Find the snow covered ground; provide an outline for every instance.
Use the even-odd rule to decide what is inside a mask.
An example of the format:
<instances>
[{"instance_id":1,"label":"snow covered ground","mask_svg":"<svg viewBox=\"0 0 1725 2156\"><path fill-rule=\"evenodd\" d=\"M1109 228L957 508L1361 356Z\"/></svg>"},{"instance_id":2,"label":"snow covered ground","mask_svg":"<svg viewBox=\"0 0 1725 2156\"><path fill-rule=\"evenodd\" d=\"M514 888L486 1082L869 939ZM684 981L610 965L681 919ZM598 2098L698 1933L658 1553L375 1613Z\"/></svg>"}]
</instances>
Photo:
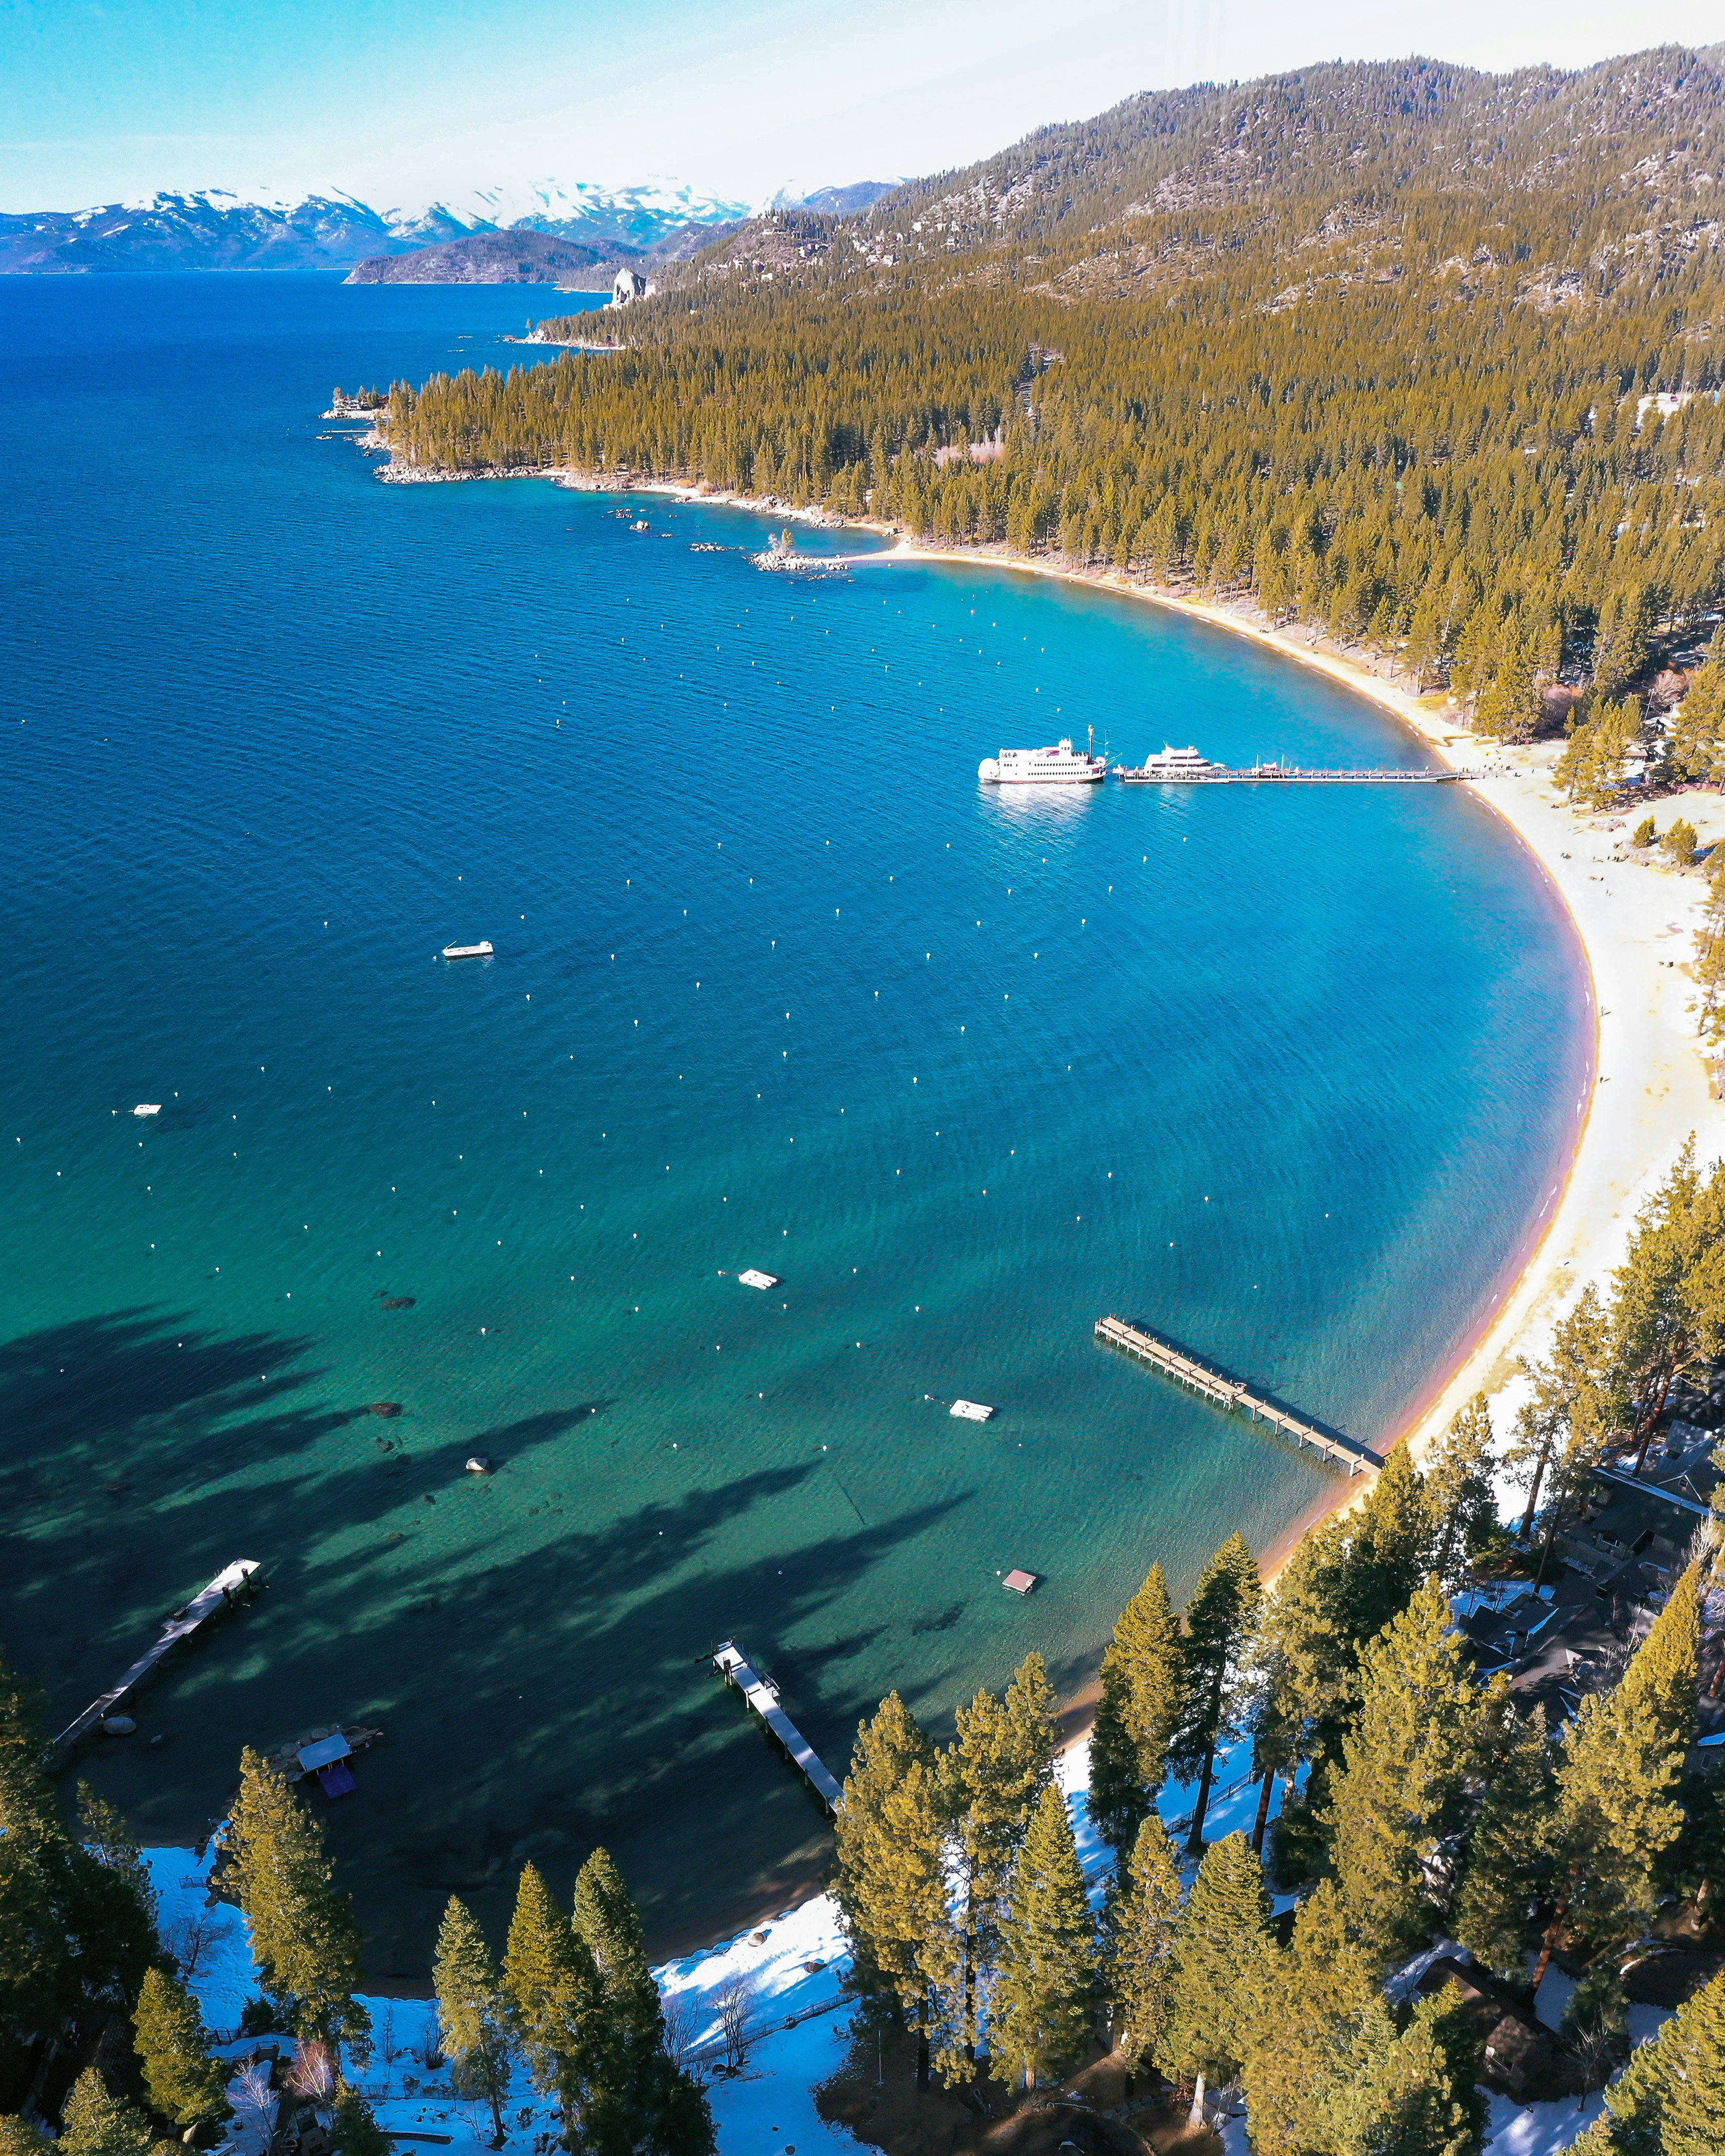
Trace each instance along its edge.
<instances>
[{"instance_id":1,"label":"snow covered ground","mask_svg":"<svg viewBox=\"0 0 1725 2156\"><path fill-rule=\"evenodd\" d=\"M721 2156L853 2156L862 2145L847 2131L819 2120L813 2091L844 2062L850 2014L839 2002L850 1964L832 1897L823 1894L734 1937L655 1970L668 2018L694 2062L706 2068ZM435 2010L432 2001L366 1998L375 2034L371 2061L348 2067L385 2127L461 2156L481 2156L491 2136L489 2111L450 2092L446 2072L426 2064L436 2053ZM247 1923L237 1908L208 1900L209 1858L171 1848L146 1851L164 1941L181 1961L209 2025L239 2063L257 2047L236 2035L245 2003L259 1995ZM1557 2156L1599 2112L1601 2099L1520 2107L1494 2095L1486 2156ZM1253 1826L1258 1790L1250 1774L1250 1746L1240 1746L1219 1759L1206 1827L1209 1840ZM1056 1775L1071 1804L1081 1861L1100 1892L1107 1853L1088 1816L1089 1744L1081 1740L1056 1760ZM518 2156L545 2156L556 2127L551 2109L518 2071L506 2112L509 2148ZM740 2073L719 2071L726 2050L720 2010L730 1989L746 1986L746 2018L753 2037ZM1541 2018L1555 2026L1568 1994L1569 1980L1553 1970L1538 2001ZM1161 1808L1171 1827L1189 1816L1194 1789L1178 1784L1164 1790ZM244 2112L228 2136L232 2156L255 2156L259 2137ZM1646 2041L1666 2017L1659 2009L1634 2008L1630 2025L1635 2041ZM1226 2156L1249 2156L1244 2122L1236 2117L1220 2123Z\"/></svg>"}]
</instances>

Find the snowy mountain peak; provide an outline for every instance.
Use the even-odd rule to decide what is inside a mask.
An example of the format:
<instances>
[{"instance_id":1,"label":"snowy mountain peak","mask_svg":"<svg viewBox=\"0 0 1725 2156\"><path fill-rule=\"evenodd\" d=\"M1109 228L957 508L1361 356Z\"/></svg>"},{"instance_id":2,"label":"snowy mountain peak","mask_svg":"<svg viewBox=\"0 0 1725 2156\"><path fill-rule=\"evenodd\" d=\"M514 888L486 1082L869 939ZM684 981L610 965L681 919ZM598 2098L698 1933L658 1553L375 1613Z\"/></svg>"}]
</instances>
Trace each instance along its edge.
<instances>
[{"instance_id":1,"label":"snowy mountain peak","mask_svg":"<svg viewBox=\"0 0 1725 2156\"><path fill-rule=\"evenodd\" d=\"M633 185L614 187L588 181L566 182L554 177L476 187L418 206L404 206L382 211L383 220L396 236L411 240L457 233L528 228L562 238L614 239L644 247L685 223L731 222L750 214L750 205L721 198L675 179L655 177Z\"/></svg>"}]
</instances>

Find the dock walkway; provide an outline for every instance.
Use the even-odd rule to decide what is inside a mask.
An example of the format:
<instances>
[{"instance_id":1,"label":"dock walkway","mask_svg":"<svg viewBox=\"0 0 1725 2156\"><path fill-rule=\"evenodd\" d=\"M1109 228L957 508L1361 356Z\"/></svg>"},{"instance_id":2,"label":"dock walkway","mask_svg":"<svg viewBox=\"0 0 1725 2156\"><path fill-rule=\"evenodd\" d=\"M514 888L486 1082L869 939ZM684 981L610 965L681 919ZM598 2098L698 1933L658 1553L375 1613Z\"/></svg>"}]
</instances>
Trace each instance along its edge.
<instances>
[{"instance_id":1,"label":"dock walkway","mask_svg":"<svg viewBox=\"0 0 1725 2156\"><path fill-rule=\"evenodd\" d=\"M1324 1431L1273 1404L1240 1380L1203 1363L1166 1340L1110 1315L1097 1320L1094 1332L1099 1341L1132 1353L1230 1410L1244 1406L1255 1419L1266 1419L1301 1446L1310 1444L1353 1475L1379 1473L1383 1462L1367 1449Z\"/></svg>"},{"instance_id":2,"label":"dock walkway","mask_svg":"<svg viewBox=\"0 0 1725 2156\"><path fill-rule=\"evenodd\" d=\"M63 1765L104 1719L121 1711L161 1667L167 1657L211 1620L245 1598L260 1564L256 1560L239 1560L229 1564L189 1602L167 1619L156 1643L126 1671L118 1684L93 1702L54 1741L49 1757L56 1767Z\"/></svg>"},{"instance_id":3,"label":"dock walkway","mask_svg":"<svg viewBox=\"0 0 1725 2156\"><path fill-rule=\"evenodd\" d=\"M760 1717L830 1812L835 1813L843 1798L840 1786L782 1708L778 1686L753 1667L735 1642L728 1640L712 1650L711 1660L719 1672L741 1691L747 1705Z\"/></svg>"},{"instance_id":4,"label":"dock walkway","mask_svg":"<svg viewBox=\"0 0 1725 2156\"><path fill-rule=\"evenodd\" d=\"M1358 783L1448 784L1484 778L1491 774L1479 769L1442 769L1306 767L1272 765L1241 767L1212 766L1204 768L1166 772L1118 766L1116 773L1127 783L1191 786L1231 783Z\"/></svg>"}]
</instances>

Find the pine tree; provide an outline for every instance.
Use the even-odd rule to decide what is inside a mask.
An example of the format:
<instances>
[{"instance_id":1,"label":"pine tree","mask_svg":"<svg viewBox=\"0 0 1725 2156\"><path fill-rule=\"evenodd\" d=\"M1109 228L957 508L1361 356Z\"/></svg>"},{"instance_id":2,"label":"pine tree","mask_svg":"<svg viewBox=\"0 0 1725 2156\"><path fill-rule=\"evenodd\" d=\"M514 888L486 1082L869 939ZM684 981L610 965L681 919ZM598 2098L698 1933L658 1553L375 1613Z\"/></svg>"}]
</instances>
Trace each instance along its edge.
<instances>
[{"instance_id":1,"label":"pine tree","mask_svg":"<svg viewBox=\"0 0 1725 2156\"><path fill-rule=\"evenodd\" d=\"M1287 1733L1288 1753L1293 1760L1324 1757L1337 1743L1353 1697L1356 1648L1343 1604L1348 1555L1348 1522L1336 1517L1320 1522L1299 1541L1266 1600L1255 1650L1255 1663L1266 1681L1268 1708Z\"/></svg>"},{"instance_id":2,"label":"pine tree","mask_svg":"<svg viewBox=\"0 0 1725 2156\"><path fill-rule=\"evenodd\" d=\"M136 2048L151 2102L157 2112L181 2128L201 2127L223 2116L228 2109L225 2093L229 2066L209 2056L213 2040L204 2025L198 2004L177 1979L153 1966L145 1973L133 2016Z\"/></svg>"},{"instance_id":3,"label":"pine tree","mask_svg":"<svg viewBox=\"0 0 1725 2156\"><path fill-rule=\"evenodd\" d=\"M1053 1757L1057 1748L1056 1698L1041 1654L1034 1650L1022 1661L1004 1695L1004 1702L1017 1781L1017 1794L1027 1823L1053 1778Z\"/></svg>"},{"instance_id":4,"label":"pine tree","mask_svg":"<svg viewBox=\"0 0 1725 2156\"><path fill-rule=\"evenodd\" d=\"M1255 2156L1297 2156L1336 2146L1333 2123L1346 2112L1348 2093L1359 2069L1362 2029L1371 2009L1381 2004L1370 1964L1350 1938L1341 1898L1332 1881L1324 1879L1298 1907L1288 1948L1265 1948L1258 1985L1243 2022L1243 2083Z\"/></svg>"},{"instance_id":5,"label":"pine tree","mask_svg":"<svg viewBox=\"0 0 1725 2156\"><path fill-rule=\"evenodd\" d=\"M334 2108L334 2141L337 2156L393 2156L394 2143L377 2123L369 2104L360 2092L344 2081L338 2086Z\"/></svg>"},{"instance_id":6,"label":"pine tree","mask_svg":"<svg viewBox=\"0 0 1725 2156\"><path fill-rule=\"evenodd\" d=\"M1522 1358L1522 1369L1532 1382L1532 1395L1519 1413L1516 1436L1506 1451L1505 1464L1511 1472L1528 1481L1529 1495L1520 1531L1524 1541L1530 1537L1548 1471L1570 1435L1578 1436L1575 1459L1600 1448L1617 1418L1617 1387L1614 1378L1608 1323L1594 1289L1589 1285L1555 1327L1549 1359L1537 1364Z\"/></svg>"},{"instance_id":7,"label":"pine tree","mask_svg":"<svg viewBox=\"0 0 1725 2156\"><path fill-rule=\"evenodd\" d=\"M111 2094L98 2067L91 2065L80 2075L64 2108L63 2128L55 2145L59 2156L174 2156L174 2143L155 2139L144 2117L133 2106Z\"/></svg>"},{"instance_id":8,"label":"pine tree","mask_svg":"<svg viewBox=\"0 0 1725 2156\"><path fill-rule=\"evenodd\" d=\"M16 2114L0 2114L0 2156L50 2156L57 2144L33 2122Z\"/></svg>"},{"instance_id":9,"label":"pine tree","mask_svg":"<svg viewBox=\"0 0 1725 2156\"><path fill-rule=\"evenodd\" d=\"M1178 1718L1182 1681L1181 1632L1158 1561L1117 1621L1102 1663L1101 1694L1091 1744L1090 1812L1099 1830L1120 1857L1133 1846L1139 1825L1148 1814L1165 1779L1168 1748Z\"/></svg>"},{"instance_id":10,"label":"pine tree","mask_svg":"<svg viewBox=\"0 0 1725 2156\"><path fill-rule=\"evenodd\" d=\"M1183 1897L1176 1852L1159 1815L1153 1811L1142 1820L1129 1856L1110 1893L1106 1914L1106 1962L1110 2017L1116 2047L1132 2071L1159 2054L1165 2037L1173 1953L1180 1927Z\"/></svg>"},{"instance_id":11,"label":"pine tree","mask_svg":"<svg viewBox=\"0 0 1725 2156\"><path fill-rule=\"evenodd\" d=\"M1611 1353L1634 1399L1633 1434L1639 1441L1638 1473L1677 1380L1694 1368L1712 1365L1725 1350L1725 1163L1704 1178L1696 1167L1692 1135L1667 1178L1639 1213L1625 1263L1615 1272L1610 1322Z\"/></svg>"},{"instance_id":12,"label":"pine tree","mask_svg":"<svg viewBox=\"0 0 1725 2156\"><path fill-rule=\"evenodd\" d=\"M1703 665L1691 677L1683 700L1671 716L1667 752L1671 776L1679 780L1706 780L1718 778L1725 755L1725 627L1712 635Z\"/></svg>"},{"instance_id":13,"label":"pine tree","mask_svg":"<svg viewBox=\"0 0 1725 2156\"><path fill-rule=\"evenodd\" d=\"M462 2092L485 2101L491 2109L495 2146L502 2147L505 2132L501 2107L508 2092L512 2049L501 1978L479 1924L459 1898L450 1897L439 1930L433 1968L441 2045L450 2061L452 2082Z\"/></svg>"},{"instance_id":14,"label":"pine tree","mask_svg":"<svg viewBox=\"0 0 1725 2156\"><path fill-rule=\"evenodd\" d=\"M1237 2076L1249 2049L1251 2005L1261 1989L1268 1951L1270 1910L1261 1866L1244 1835L1235 1833L1207 1848L1194 1880L1175 1948L1169 1984L1168 2020L1158 2063L1170 2078L1189 2082L1199 2075L1218 2086Z\"/></svg>"},{"instance_id":15,"label":"pine tree","mask_svg":"<svg viewBox=\"0 0 1725 2156\"><path fill-rule=\"evenodd\" d=\"M1647 663L1654 609L1651 597L1641 584L1615 585L1607 593L1599 613L1594 645L1593 675L1594 690L1602 697L1617 696L1639 677Z\"/></svg>"},{"instance_id":16,"label":"pine tree","mask_svg":"<svg viewBox=\"0 0 1725 2156\"><path fill-rule=\"evenodd\" d=\"M1077 2066L1094 2036L1101 1999L1097 1935L1063 1793L1051 1782L1043 1793L1015 1869L993 1996L990 2041L997 2075L1034 2087Z\"/></svg>"},{"instance_id":17,"label":"pine tree","mask_svg":"<svg viewBox=\"0 0 1725 2156\"><path fill-rule=\"evenodd\" d=\"M945 1814L939 1771L932 1762L911 1760L897 1786L886 1793L881 1804L880 1827L859 1878L860 1907L872 1965L884 1975L904 2023L917 2034L916 2085L927 2087L932 2047L939 2041L944 2056L952 2051L961 1964L949 1910L946 1871Z\"/></svg>"},{"instance_id":18,"label":"pine tree","mask_svg":"<svg viewBox=\"0 0 1725 2156\"><path fill-rule=\"evenodd\" d=\"M1495 1455L1491 1421L1486 1396L1481 1392L1458 1413L1424 1468L1425 1500L1430 1527L1430 1566L1451 1591L1460 1585L1479 1558L1499 1537L1497 1507L1491 1476Z\"/></svg>"},{"instance_id":19,"label":"pine tree","mask_svg":"<svg viewBox=\"0 0 1725 2156\"><path fill-rule=\"evenodd\" d=\"M230 1855L229 1880L251 1927L253 1949L267 1992L277 2002L295 2033L331 2045L365 2037L370 2018L353 1998L360 1969L362 1941L348 1897L333 1886L333 1866L325 1853L321 1830L295 1796L280 1768L248 1747L242 1753L241 1786L231 1811L228 1845Z\"/></svg>"},{"instance_id":20,"label":"pine tree","mask_svg":"<svg viewBox=\"0 0 1725 2156\"><path fill-rule=\"evenodd\" d=\"M1429 1570L1429 1517L1424 1482L1405 1445L1393 1446L1362 1508L1356 1532L1348 1543L1341 1597L1356 1666L1360 1648L1376 1636L1408 1603Z\"/></svg>"},{"instance_id":21,"label":"pine tree","mask_svg":"<svg viewBox=\"0 0 1725 2156\"><path fill-rule=\"evenodd\" d=\"M891 2005L917 2034L917 2085L927 2087L932 2044L939 2038L944 2059L963 2051L963 1955L947 1908L945 1868L946 1783L927 1741L896 1691L861 1728L836 1823L838 1863L835 1892L841 1922L852 1946L855 1983L865 1999ZM1004 1743L1009 1776L1024 1774L1024 1726L1012 1731L1009 1714Z\"/></svg>"},{"instance_id":22,"label":"pine tree","mask_svg":"<svg viewBox=\"0 0 1725 2156\"><path fill-rule=\"evenodd\" d=\"M603 2040L586 2119L588 2147L601 2156L710 2156L714 2138L711 2113L701 2088L670 2057L658 1988L647 1962L641 1920L624 1878L607 1851L599 1848L587 1860L577 1878L573 1930L592 1954L599 1986Z\"/></svg>"},{"instance_id":23,"label":"pine tree","mask_svg":"<svg viewBox=\"0 0 1725 2156\"><path fill-rule=\"evenodd\" d=\"M948 2082L960 2078L973 2065L987 1975L995 1964L1014 1866L1040 1791L1040 1781L1027 1768L1024 1728L1015 1727L1004 1703L984 1689L957 1713L955 1742L942 1760L944 1807L953 1823L960 1888L956 1917L961 1964L957 1993L938 2066Z\"/></svg>"},{"instance_id":24,"label":"pine tree","mask_svg":"<svg viewBox=\"0 0 1725 2156\"><path fill-rule=\"evenodd\" d=\"M866 1999L894 1999L896 1988L874 1959L866 1904L869 1881L878 1866L885 1803L913 1762L931 1762L932 1748L896 1691L883 1701L873 1719L861 1724L836 1820L837 1871L834 1890L841 1922L851 1947L855 1987Z\"/></svg>"},{"instance_id":25,"label":"pine tree","mask_svg":"<svg viewBox=\"0 0 1725 2156\"><path fill-rule=\"evenodd\" d=\"M1534 1938L1533 1912L1550 1886L1553 1867L1551 1826L1556 1787L1543 1707L1538 1707L1524 1722L1512 1712L1506 1717L1486 1768L1485 1794L1471 1831L1452 1922L1453 1934L1483 1965L1517 1984L1523 1979Z\"/></svg>"},{"instance_id":26,"label":"pine tree","mask_svg":"<svg viewBox=\"0 0 1725 2156\"><path fill-rule=\"evenodd\" d=\"M1699 1635L1699 1567L1692 1564L1683 1574L1620 1682L1609 1693L1586 1697L1565 1738L1552 1833L1556 1852L1556 1902L1532 1982L1536 1991L1566 1926L1602 1947L1632 1938L1653 1911L1663 1856L1681 1833L1682 1812L1676 1794L1695 1730Z\"/></svg>"},{"instance_id":27,"label":"pine tree","mask_svg":"<svg viewBox=\"0 0 1725 2156\"><path fill-rule=\"evenodd\" d=\"M528 1863L521 1873L504 1959L503 1989L514 2037L526 2058L536 2088L559 2097L567 2133L582 2132L603 2040L599 1979L591 1952L558 1906L537 1868Z\"/></svg>"},{"instance_id":28,"label":"pine tree","mask_svg":"<svg viewBox=\"0 0 1725 2156\"><path fill-rule=\"evenodd\" d=\"M1180 1659L1180 1711L1168 1751L1169 1765L1183 1776L1197 1775L1198 1787L1187 1845L1189 1854L1200 1853L1218 1747L1235 1735L1238 1707L1235 1688L1258 1617L1262 1593L1256 1565L1241 1535L1233 1535L1201 1573L1188 1610Z\"/></svg>"},{"instance_id":29,"label":"pine tree","mask_svg":"<svg viewBox=\"0 0 1725 2156\"><path fill-rule=\"evenodd\" d=\"M0 1656L0 2085L26 2086L43 2030L54 2030L63 2050L74 2056L90 2051L116 2009L136 1996L146 1970L160 1953L148 1882L131 1836L112 1809L85 1796L76 1828L69 1830L54 1785L42 1768L45 1749L37 1691L15 1676Z\"/></svg>"},{"instance_id":30,"label":"pine tree","mask_svg":"<svg viewBox=\"0 0 1725 2156\"><path fill-rule=\"evenodd\" d=\"M663 2021L658 1991L646 1958L644 1933L638 1912L624 1879L608 1851L600 1847L591 1854L578 1875L573 1913L574 1929L585 1941L593 1958L602 1988L607 2020L614 2031L625 2031L631 2051L639 2056L649 2056L663 2041Z\"/></svg>"},{"instance_id":31,"label":"pine tree","mask_svg":"<svg viewBox=\"0 0 1725 2156\"><path fill-rule=\"evenodd\" d=\"M1634 2051L1624 2071L1605 2091L1606 2112L1574 2143L1575 2156L1713 2156L1725 2143L1725 1974L1721 1974L1692 1996L1650 2041Z\"/></svg>"},{"instance_id":32,"label":"pine tree","mask_svg":"<svg viewBox=\"0 0 1725 2156\"><path fill-rule=\"evenodd\" d=\"M1500 1695L1479 1691L1452 1624L1447 1598L1435 1573L1361 1656L1362 1703L1354 1727L1343 1741L1343 1766L1335 1780L1328 1822L1341 1892L1355 1938L1380 1973L1406 1957L1426 1937L1432 1916L1425 1881L1425 1865L1455 1825L1465 1783L1481 1753L1486 1717L1502 1712Z\"/></svg>"},{"instance_id":33,"label":"pine tree","mask_svg":"<svg viewBox=\"0 0 1725 2156\"><path fill-rule=\"evenodd\" d=\"M1362 2156L1480 2156L1487 2119L1486 2101L1476 2085L1481 2041L1471 2029L1460 1987L1452 1984L1437 1995L1420 1999L1407 2029L1374 2052L1349 2094L1350 2129L1343 2146Z\"/></svg>"},{"instance_id":34,"label":"pine tree","mask_svg":"<svg viewBox=\"0 0 1725 2156\"><path fill-rule=\"evenodd\" d=\"M1533 738L1543 710L1538 660L1538 638L1517 614L1512 614L1504 624L1491 680L1477 700L1473 724L1476 733L1509 743L1526 743Z\"/></svg>"}]
</instances>

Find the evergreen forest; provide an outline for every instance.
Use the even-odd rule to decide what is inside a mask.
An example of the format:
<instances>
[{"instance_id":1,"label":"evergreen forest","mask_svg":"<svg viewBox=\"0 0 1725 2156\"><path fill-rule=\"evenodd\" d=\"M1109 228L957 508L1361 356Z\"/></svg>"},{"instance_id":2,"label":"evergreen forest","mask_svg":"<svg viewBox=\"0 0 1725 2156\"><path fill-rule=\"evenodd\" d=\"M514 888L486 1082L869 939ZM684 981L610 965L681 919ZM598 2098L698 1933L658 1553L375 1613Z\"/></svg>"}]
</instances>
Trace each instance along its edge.
<instances>
[{"instance_id":1,"label":"evergreen forest","mask_svg":"<svg viewBox=\"0 0 1725 2156\"><path fill-rule=\"evenodd\" d=\"M982 166L896 190L853 218L775 212L672 270L621 324L624 349L393 387L386 429L398 464L457 472L549 469L690 482L890 524L928 542L988 545L1254 603L1266 616L1372 649L1421 689L1449 688L1486 733L1523 741L1553 718L1622 717L1663 656L1704 644L1725 593L1725 49L1654 50L1573 74L1542 68L1497 78L1425 60L1327 65L1255 83L1137 97L1083 125L1045 130ZM1700 776L1725 758L1717 716L1683 751ZM593 316L542 322L546 339L592 335Z\"/></svg>"}]
</instances>

